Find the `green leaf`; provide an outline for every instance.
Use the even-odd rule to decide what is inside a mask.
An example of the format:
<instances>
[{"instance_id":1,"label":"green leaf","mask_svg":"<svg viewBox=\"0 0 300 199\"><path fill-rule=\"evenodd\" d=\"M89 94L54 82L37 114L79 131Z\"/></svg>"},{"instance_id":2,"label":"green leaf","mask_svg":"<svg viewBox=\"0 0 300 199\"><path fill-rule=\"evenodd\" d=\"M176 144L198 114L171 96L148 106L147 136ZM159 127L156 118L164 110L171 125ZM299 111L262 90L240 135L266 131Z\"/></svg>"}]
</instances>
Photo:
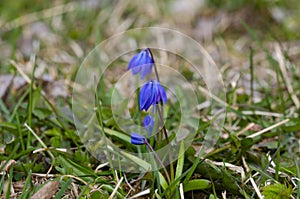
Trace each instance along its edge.
<instances>
[{"instance_id":1,"label":"green leaf","mask_svg":"<svg viewBox=\"0 0 300 199\"><path fill-rule=\"evenodd\" d=\"M68 189L71 184L72 180L72 178L70 178L66 181L61 181L60 183L60 187L61 187L58 193L55 195L54 199L58 199L62 198L62 196L67 189Z\"/></svg>"},{"instance_id":2,"label":"green leaf","mask_svg":"<svg viewBox=\"0 0 300 199\"><path fill-rule=\"evenodd\" d=\"M209 181L205 179L197 179L195 180L191 180L186 183L183 188L184 190L184 192L186 192L194 190L200 190L207 189L211 187L211 185L210 181Z\"/></svg>"},{"instance_id":3,"label":"green leaf","mask_svg":"<svg viewBox=\"0 0 300 199\"><path fill-rule=\"evenodd\" d=\"M1 128L9 130L17 130L17 126L13 123L7 122L1 122L0 124L0 128Z\"/></svg>"},{"instance_id":4,"label":"green leaf","mask_svg":"<svg viewBox=\"0 0 300 199\"><path fill-rule=\"evenodd\" d=\"M176 170L175 179L179 178L182 174L184 163L184 141L181 141L179 152L178 157ZM178 183L179 185L179 182Z\"/></svg>"},{"instance_id":5,"label":"green leaf","mask_svg":"<svg viewBox=\"0 0 300 199\"><path fill-rule=\"evenodd\" d=\"M102 188L103 189L111 193L114 191L114 187L110 185L106 184L105 184L101 186ZM120 192L118 190L115 194L115 197L113 198L122 198L123 199L124 198Z\"/></svg>"},{"instance_id":6,"label":"green leaf","mask_svg":"<svg viewBox=\"0 0 300 199\"><path fill-rule=\"evenodd\" d=\"M288 132L292 132L299 131L300 129L300 127L299 122L300 124L300 119L296 118L290 118L289 122L284 126L281 127L284 131L288 133Z\"/></svg>"},{"instance_id":7,"label":"green leaf","mask_svg":"<svg viewBox=\"0 0 300 199\"><path fill-rule=\"evenodd\" d=\"M108 195L107 193L105 198L103 194L104 193L99 192L101 191L95 190L97 191L92 192L90 196L91 199L107 198L110 196Z\"/></svg>"},{"instance_id":8,"label":"green leaf","mask_svg":"<svg viewBox=\"0 0 300 199\"><path fill-rule=\"evenodd\" d=\"M43 134L50 136L60 136L61 138L62 134L59 130L60 129L51 128L53 129L49 129L43 132Z\"/></svg>"},{"instance_id":9,"label":"green leaf","mask_svg":"<svg viewBox=\"0 0 300 199\"><path fill-rule=\"evenodd\" d=\"M33 114L40 120L42 120L46 119L46 117L50 116L52 113L52 111L48 109L44 108L36 108L33 110Z\"/></svg>"},{"instance_id":10,"label":"green leaf","mask_svg":"<svg viewBox=\"0 0 300 199\"><path fill-rule=\"evenodd\" d=\"M230 136L231 140L231 150L234 155L238 150L239 150L241 146L241 142L240 141L236 135L231 134Z\"/></svg>"},{"instance_id":11,"label":"green leaf","mask_svg":"<svg viewBox=\"0 0 300 199\"><path fill-rule=\"evenodd\" d=\"M21 193L23 194L20 197L21 199L30 198L28 197L32 188L31 178L32 176L32 172L30 169L28 173L27 174L27 175L23 188Z\"/></svg>"},{"instance_id":12,"label":"green leaf","mask_svg":"<svg viewBox=\"0 0 300 199\"><path fill-rule=\"evenodd\" d=\"M138 165L142 167L145 171L147 171L151 170L151 165L147 162L131 154L127 153L123 151L120 152L120 153L137 164Z\"/></svg>"},{"instance_id":13,"label":"green leaf","mask_svg":"<svg viewBox=\"0 0 300 199\"><path fill-rule=\"evenodd\" d=\"M108 128L104 128L106 134L113 136L115 136L122 140L127 142L130 143L131 143L130 140L130 136L121 132L113 130Z\"/></svg>"},{"instance_id":14,"label":"green leaf","mask_svg":"<svg viewBox=\"0 0 300 199\"><path fill-rule=\"evenodd\" d=\"M10 198L11 191L10 187L12 187L12 183L13 171L14 167L12 167L14 166L10 167L9 171L8 180L8 184L5 197L6 199Z\"/></svg>"},{"instance_id":15,"label":"green leaf","mask_svg":"<svg viewBox=\"0 0 300 199\"><path fill-rule=\"evenodd\" d=\"M197 170L196 171L200 174L206 178L218 179L222 178L222 172L220 168L216 166L211 163L207 162L203 161L205 162L203 162L197 166Z\"/></svg>"},{"instance_id":16,"label":"green leaf","mask_svg":"<svg viewBox=\"0 0 300 199\"><path fill-rule=\"evenodd\" d=\"M164 177L163 176L160 172L158 172L159 176L159 179L161 187L165 190L168 188L168 184Z\"/></svg>"},{"instance_id":17,"label":"green leaf","mask_svg":"<svg viewBox=\"0 0 300 199\"><path fill-rule=\"evenodd\" d=\"M290 198L291 192L292 192L292 188L290 187L291 186L287 187L285 185L278 183L270 185L269 185L263 188L262 194L265 196L265 199L286 199Z\"/></svg>"},{"instance_id":18,"label":"green leaf","mask_svg":"<svg viewBox=\"0 0 300 199\"><path fill-rule=\"evenodd\" d=\"M225 188L234 194L239 195L237 194L241 194L242 187L240 185L242 184L239 178L238 178L231 174L231 172L224 167L225 168L221 167L223 168L220 168L222 173L223 185L224 183Z\"/></svg>"},{"instance_id":19,"label":"green leaf","mask_svg":"<svg viewBox=\"0 0 300 199\"><path fill-rule=\"evenodd\" d=\"M162 199L162 197L157 193L155 193L155 195L157 198L158 199Z\"/></svg>"},{"instance_id":20,"label":"green leaf","mask_svg":"<svg viewBox=\"0 0 300 199\"><path fill-rule=\"evenodd\" d=\"M63 168L58 168L60 167L56 166L56 169L64 174L69 174L71 171L72 173L72 175L79 176L85 176L89 175L91 176L95 175L93 170L88 167L83 166L85 165L79 164L78 164L62 156L58 156L57 159L57 160L60 164L62 167ZM83 180L87 181L91 181L94 180L90 177L82 177Z\"/></svg>"},{"instance_id":21,"label":"green leaf","mask_svg":"<svg viewBox=\"0 0 300 199\"><path fill-rule=\"evenodd\" d=\"M57 147L58 148L62 146L62 140L61 136L56 136L58 137L53 137L50 139L51 143L52 148L53 147Z\"/></svg>"},{"instance_id":22,"label":"green leaf","mask_svg":"<svg viewBox=\"0 0 300 199\"><path fill-rule=\"evenodd\" d=\"M247 151L250 147L251 149L251 146L255 143L252 138L245 138L241 140L241 146L243 151Z\"/></svg>"},{"instance_id":23,"label":"green leaf","mask_svg":"<svg viewBox=\"0 0 300 199\"><path fill-rule=\"evenodd\" d=\"M209 199L218 199L218 197L217 197L212 194L210 194Z\"/></svg>"}]
</instances>

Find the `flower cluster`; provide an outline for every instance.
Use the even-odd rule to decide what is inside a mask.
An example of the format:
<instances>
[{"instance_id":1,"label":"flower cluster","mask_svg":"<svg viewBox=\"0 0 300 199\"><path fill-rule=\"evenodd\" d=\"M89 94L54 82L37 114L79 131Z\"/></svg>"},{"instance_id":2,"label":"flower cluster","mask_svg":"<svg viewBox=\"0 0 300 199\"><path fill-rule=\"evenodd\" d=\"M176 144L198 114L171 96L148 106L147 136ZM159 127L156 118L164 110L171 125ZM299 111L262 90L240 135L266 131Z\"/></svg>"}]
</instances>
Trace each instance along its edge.
<instances>
[{"instance_id":1,"label":"flower cluster","mask_svg":"<svg viewBox=\"0 0 300 199\"><path fill-rule=\"evenodd\" d=\"M165 135L166 143L170 148L169 141L167 131L164 124L162 107L158 106L155 110L155 106L160 103L164 105L167 101L167 96L165 91L163 87L160 83L158 74L151 50L148 48L133 56L128 65L128 70L132 70L133 76L139 73L142 80L147 75L151 73L153 66L155 70L156 79L152 79L146 82L142 87L139 94L139 107L140 111L147 111L151 106L153 107L152 111L157 110L159 114L162 126L161 132ZM133 131L130 136L131 136L131 143L135 145L146 145L149 150L152 151L157 160L164 170L168 182L171 183L171 179L162 161L146 138L142 135ZM143 120L143 124L144 128L148 131L148 136L152 135L154 125L154 121L149 113ZM171 170L172 171L174 170L172 164L172 157L169 152L169 158ZM162 136L157 136L157 140L160 141Z\"/></svg>"},{"instance_id":2,"label":"flower cluster","mask_svg":"<svg viewBox=\"0 0 300 199\"><path fill-rule=\"evenodd\" d=\"M163 87L158 80L154 79L154 80L151 79L145 83L141 89L139 99L139 107L140 111L147 111L151 106L155 107L157 104L161 103L165 104L167 101L167 96L165 91ZM152 72L152 68L156 66L151 52L149 48L147 49L143 50L139 53L133 56L129 62L127 70L132 70L133 75L140 74L141 79L143 79ZM147 130L149 135L151 135L153 130L154 122L151 116L147 115L144 119L143 124L144 128ZM145 137L139 134L135 133L131 133L131 143L133 144L140 145L145 143Z\"/></svg>"}]
</instances>

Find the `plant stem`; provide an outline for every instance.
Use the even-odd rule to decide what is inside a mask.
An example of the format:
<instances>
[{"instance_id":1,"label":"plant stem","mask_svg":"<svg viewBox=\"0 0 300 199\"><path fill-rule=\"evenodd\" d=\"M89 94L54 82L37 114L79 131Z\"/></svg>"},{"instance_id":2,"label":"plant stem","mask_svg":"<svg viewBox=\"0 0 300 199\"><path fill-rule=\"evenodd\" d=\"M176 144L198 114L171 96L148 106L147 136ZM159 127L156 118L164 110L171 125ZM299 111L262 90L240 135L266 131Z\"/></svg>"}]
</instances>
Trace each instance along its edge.
<instances>
[{"instance_id":1,"label":"plant stem","mask_svg":"<svg viewBox=\"0 0 300 199\"><path fill-rule=\"evenodd\" d=\"M157 107L157 108L161 122L163 131L166 141L166 143L168 147L168 153L169 155L170 167L171 178L173 181L174 177L174 169L173 164L171 151L170 144L167 132L164 121L163 116L163 103L164 102L160 101L161 107ZM147 49L151 56L153 60L153 63L156 77L158 82L160 82L160 81L157 68L154 57L150 48L147 48Z\"/></svg>"},{"instance_id":2,"label":"plant stem","mask_svg":"<svg viewBox=\"0 0 300 199\"><path fill-rule=\"evenodd\" d=\"M156 77L158 82L160 82L160 81L159 77L158 72L154 58L154 57L150 48L147 48L147 49L151 56L153 60L155 73Z\"/></svg>"},{"instance_id":3,"label":"plant stem","mask_svg":"<svg viewBox=\"0 0 300 199\"><path fill-rule=\"evenodd\" d=\"M250 54L249 58L250 68L250 73L251 77L250 84L250 88L251 104L254 100L254 73L253 58L253 48L250 47Z\"/></svg>"},{"instance_id":4,"label":"plant stem","mask_svg":"<svg viewBox=\"0 0 300 199\"><path fill-rule=\"evenodd\" d=\"M107 154L109 163L111 168L113 168L112 157L111 159L110 150L109 151L108 146L105 133L103 122L102 106L101 103L100 105L101 101L99 97L97 88L98 88L96 77L94 77L95 85L96 85L95 96L95 101L96 113L96 117L101 129L100 131L103 135L103 137ZM114 179L117 179L117 177L114 171L113 170L111 171L114 177ZM99 85L100 88L103 85Z\"/></svg>"},{"instance_id":5,"label":"plant stem","mask_svg":"<svg viewBox=\"0 0 300 199\"><path fill-rule=\"evenodd\" d=\"M29 103L27 109L28 107L28 119L27 117L28 124L31 128L32 124L32 114L34 107L33 103L34 93L34 77L37 64L36 63L36 58L34 55L34 61L33 70L31 76L30 86L29 91ZM27 149L31 147L31 141L32 143L31 137L31 133L28 133L27 136L27 145L26 147Z\"/></svg>"},{"instance_id":6,"label":"plant stem","mask_svg":"<svg viewBox=\"0 0 300 199\"><path fill-rule=\"evenodd\" d=\"M144 141L147 146L153 153L156 158L162 167L165 173L169 184L171 183L170 177L164 165L159 157L155 151L152 147L147 140L146 138Z\"/></svg>"},{"instance_id":7,"label":"plant stem","mask_svg":"<svg viewBox=\"0 0 300 199\"><path fill-rule=\"evenodd\" d=\"M169 141L166 128L165 129L165 124L163 118L163 104L161 100L160 102L161 106L161 110L160 107L157 107L158 111L162 126L164 134L166 141L167 144L169 144ZM157 68L155 62L154 57L150 48L147 48L147 49L151 56L153 60L155 73L157 81L160 82L160 81Z\"/></svg>"}]
</instances>

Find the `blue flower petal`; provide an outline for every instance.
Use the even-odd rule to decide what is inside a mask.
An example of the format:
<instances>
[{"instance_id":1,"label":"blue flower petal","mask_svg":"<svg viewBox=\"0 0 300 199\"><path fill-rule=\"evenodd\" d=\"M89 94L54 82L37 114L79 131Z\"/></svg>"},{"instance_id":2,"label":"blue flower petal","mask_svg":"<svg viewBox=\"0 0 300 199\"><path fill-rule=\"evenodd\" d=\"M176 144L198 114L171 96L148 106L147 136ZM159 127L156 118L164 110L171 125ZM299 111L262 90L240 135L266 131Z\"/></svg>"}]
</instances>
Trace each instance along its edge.
<instances>
[{"instance_id":1,"label":"blue flower petal","mask_svg":"<svg viewBox=\"0 0 300 199\"><path fill-rule=\"evenodd\" d=\"M131 138L131 143L137 145L141 145L145 144L145 140L146 138L144 136L137 133L134 133L134 132L130 134Z\"/></svg>"},{"instance_id":2,"label":"blue flower petal","mask_svg":"<svg viewBox=\"0 0 300 199\"><path fill-rule=\"evenodd\" d=\"M158 85L159 94L160 96L160 101L161 99L164 104L167 102L167 98L166 93L163 87L159 84Z\"/></svg>"},{"instance_id":3,"label":"blue flower petal","mask_svg":"<svg viewBox=\"0 0 300 199\"><path fill-rule=\"evenodd\" d=\"M150 116L152 115L148 115L144 118L143 123L143 125L146 130L148 131L148 135L151 136L153 129L154 125L154 121L152 117Z\"/></svg>"},{"instance_id":4,"label":"blue flower petal","mask_svg":"<svg viewBox=\"0 0 300 199\"><path fill-rule=\"evenodd\" d=\"M152 69L153 65L151 64L145 64L143 67L142 66L140 71L141 79L144 79L146 75L150 74L152 71Z\"/></svg>"},{"instance_id":5,"label":"blue flower petal","mask_svg":"<svg viewBox=\"0 0 300 199\"><path fill-rule=\"evenodd\" d=\"M147 49L146 49L144 50L143 50L139 53L133 56L131 60L129 62L127 70L132 70L133 75L135 75L138 73L140 73L141 77L141 79L144 79L144 77L152 72L152 68L154 64L154 61Z\"/></svg>"},{"instance_id":6,"label":"blue flower petal","mask_svg":"<svg viewBox=\"0 0 300 199\"><path fill-rule=\"evenodd\" d=\"M142 88L140 94L140 110L145 110L147 111L150 107L151 105L155 105L159 103L160 102L166 103L167 102L167 98L166 93L164 89L161 85L157 80L149 80Z\"/></svg>"},{"instance_id":7,"label":"blue flower petal","mask_svg":"<svg viewBox=\"0 0 300 199\"><path fill-rule=\"evenodd\" d=\"M142 88L140 92L140 110L145 110L143 109L148 110L144 107L147 107L147 102L148 104L149 99L151 96L151 88L152 84L145 84Z\"/></svg>"},{"instance_id":8,"label":"blue flower petal","mask_svg":"<svg viewBox=\"0 0 300 199\"><path fill-rule=\"evenodd\" d=\"M135 54L137 55L133 56L128 65L127 71L128 70L134 67L135 66L137 66L137 60L139 56L139 54Z\"/></svg>"},{"instance_id":9,"label":"blue flower petal","mask_svg":"<svg viewBox=\"0 0 300 199\"><path fill-rule=\"evenodd\" d=\"M132 74L135 75L139 73L140 73L141 69L141 68L137 66L133 66L132 69Z\"/></svg>"}]
</instances>

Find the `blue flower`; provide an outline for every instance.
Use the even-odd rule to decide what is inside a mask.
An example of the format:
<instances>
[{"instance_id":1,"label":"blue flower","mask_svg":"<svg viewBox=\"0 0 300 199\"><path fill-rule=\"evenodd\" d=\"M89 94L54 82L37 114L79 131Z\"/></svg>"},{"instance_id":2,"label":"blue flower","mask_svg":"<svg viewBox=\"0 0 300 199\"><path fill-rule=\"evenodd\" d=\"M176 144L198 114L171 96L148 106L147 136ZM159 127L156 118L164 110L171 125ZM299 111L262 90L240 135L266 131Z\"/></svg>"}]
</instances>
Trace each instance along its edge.
<instances>
[{"instance_id":1,"label":"blue flower","mask_svg":"<svg viewBox=\"0 0 300 199\"><path fill-rule=\"evenodd\" d=\"M134 56L133 56L128 65L128 70L132 69L132 73L135 75L138 73L140 73L141 79L144 79L144 77L152 72L152 68L154 65L154 61L152 57L150 56L149 49L144 49L146 50L143 50L139 53Z\"/></svg>"},{"instance_id":2,"label":"blue flower","mask_svg":"<svg viewBox=\"0 0 300 199\"><path fill-rule=\"evenodd\" d=\"M160 102L166 103L167 102L167 98L166 93L164 89L161 85L157 80L150 80L143 86L140 92L140 100L139 98L140 106L140 110L144 110L147 111L151 105L155 105L159 103Z\"/></svg>"},{"instance_id":3,"label":"blue flower","mask_svg":"<svg viewBox=\"0 0 300 199\"><path fill-rule=\"evenodd\" d=\"M137 145L141 145L145 144L145 142L146 138L144 136L137 133L133 133L135 132L131 133L131 143Z\"/></svg>"},{"instance_id":4,"label":"blue flower","mask_svg":"<svg viewBox=\"0 0 300 199\"><path fill-rule=\"evenodd\" d=\"M151 116L152 115L147 115L144 119L143 121L143 125L146 130L148 131L148 135L151 136L153 129L154 125L154 121Z\"/></svg>"}]
</instances>

